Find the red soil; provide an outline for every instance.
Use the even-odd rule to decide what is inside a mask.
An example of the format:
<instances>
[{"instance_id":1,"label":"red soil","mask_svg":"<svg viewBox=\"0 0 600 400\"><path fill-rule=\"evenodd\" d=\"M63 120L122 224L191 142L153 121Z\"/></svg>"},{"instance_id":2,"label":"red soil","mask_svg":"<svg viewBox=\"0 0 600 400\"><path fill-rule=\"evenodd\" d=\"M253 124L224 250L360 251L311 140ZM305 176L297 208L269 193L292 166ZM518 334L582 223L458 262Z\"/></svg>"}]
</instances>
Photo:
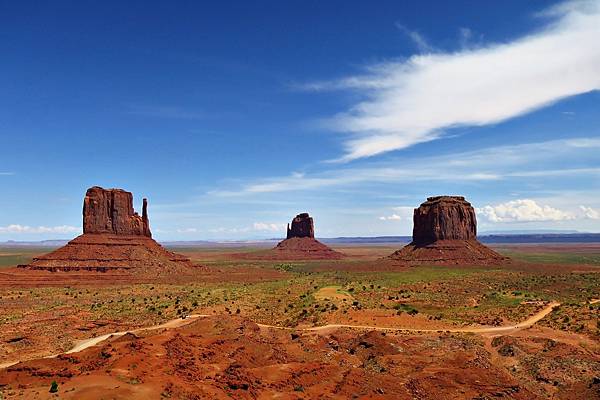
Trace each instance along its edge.
<instances>
[{"instance_id":1,"label":"red soil","mask_svg":"<svg viewBox=\"0 0 600 400\"><path fill-rule=\"evenodd\" d=\"M94 271L98 272L121 271L127 271L138 274L154 274L159 275L164 274L181 273L192 267L190 260L183 256L166 250L150 237L136 235L132 236L105 234L91 234L87 233L75 238L66 245L50 253L36 258L28 265L20 267L31 270L63 271Z\"/></svg>"},{"instance_id":2,"label":"red soil","mask_svg":"<svg viewBox=\"0 0 600 400\"><path fill-rule=\"evenodd\" d=\"M21 363L0 371L0 383L6 400L14 398L53 398L48 390L52 381L57 380L60 399L100 399L105 397L148 400L166 398L205 399L310 398L347 399L351 398L406 399L438 399L495 398L530 399L536 396L521 384L502 367L493 365L489 359L489 354L482 346L464 338L443 334L409 336L341 329L328 334L300 333L263 328L243 318L221 315L195 321L184 327L150 334L144 337L128 334L120 338L106 341L79 353Z\"/></svg>"},{"instance_id":3,"label":"red soil","mask_svg":"<svg viewBox=\"0 0 600 400\"><path fill-rule=\"evenodd\" d=\"M235 258L248 259L274 260L336 260L344 258L345 255L334 250L313 238L305 237L293 237L282 241L274 248L270 250L236 254L234 256Z\"/></svg>"},{"instance_id":4,"label":"red soil","mask_svg":"<svg viewBox=\"0 0 600 400\"><path fill-rule=\"evenodd\" d=\"M142 274L138 273L133 274L125 270L112 270L105 272L84 271L52 272L45 270L27 270L20 268L13 268L3 269L0 273L0 288L21 288L79 286L93 287L98 286L111 286L125 284L150 283L183 284L196 281L209 282L255 282L276 280L286 278L286 273L274 269L246 266L241 266L231 270L226 270L210 267L195 265L180 273L157 274L153 273Z\"/></svg>"},{"instance_id":5,"label":"red soil","mask_svg":"<svg viewBox=\"0 0 600 400\"><path fill-rule=\"evenodd\" d=\"M393 253L389 258L393 260L405 262L412 264L466 265L467 264L490 265L506 264L510 260L486 246L475 240L439 240L430 244L422 245L416 245L412 243Z\"/></svg>"}]
</instances>

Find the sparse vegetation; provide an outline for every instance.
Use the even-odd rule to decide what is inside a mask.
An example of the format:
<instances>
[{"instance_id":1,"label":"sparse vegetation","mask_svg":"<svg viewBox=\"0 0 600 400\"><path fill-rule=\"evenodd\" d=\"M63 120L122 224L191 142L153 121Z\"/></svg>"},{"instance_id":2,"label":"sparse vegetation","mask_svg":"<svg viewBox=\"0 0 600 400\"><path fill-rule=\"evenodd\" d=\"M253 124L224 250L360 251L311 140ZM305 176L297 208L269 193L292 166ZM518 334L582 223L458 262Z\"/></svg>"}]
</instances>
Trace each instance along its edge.
<instances>
[{"instance_id":1,"label":"sparse vegetation","mask_svg":"<svg viewBox=\"0 0 600 400\"><path fill-rule=\"evenodd\" d=\"M369 271L358 268L361 264L357 260L329 261L325 269L319 261L283 263L268 261L226 261L219 258L218 265L224 272L221 280L181 283L123 284L118 286L72 287L0 288L0 304L4 312L0 316L0 332L10 332L27 317L29 322L33 313L48 322L31 326L31 334L19 342L11 342L3 336L0 347L6 354L37 354L46 344L36 338L53 335L51 352L68 350L78 339L120 330L124 326L132 328L158 324L190 313L239 315L259 323L290 327L324 325L334 323L365 325L406 326L409 317L411 327L459 327L471 324L496 326L524 320L553 299L563 304L538 324L557 329L600 337L599 304L588 304L591 298L600 298L600 272L587 269L575 272L559 269L505 268L449 267L440 272L440 267L425 266L394 271ZM228 279L243 270L247 278ZM212 258L217 251L209 250Z\"/></svg>"}]
</instances>

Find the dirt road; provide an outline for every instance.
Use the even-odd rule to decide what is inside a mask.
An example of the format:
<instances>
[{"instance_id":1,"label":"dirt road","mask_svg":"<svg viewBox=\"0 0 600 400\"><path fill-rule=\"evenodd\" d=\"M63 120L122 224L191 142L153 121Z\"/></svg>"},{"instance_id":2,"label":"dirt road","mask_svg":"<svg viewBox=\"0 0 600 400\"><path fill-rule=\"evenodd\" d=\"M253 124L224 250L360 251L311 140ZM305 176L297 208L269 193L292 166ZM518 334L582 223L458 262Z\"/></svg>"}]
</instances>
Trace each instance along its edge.
<instances>
[{"instance_id":1,"label":"dirt road","mask_svg":"<svg viewBox=\"0 0 600 400\"><path fill-rule=\"evenodd\" d=\"M336 329L343 328L382 331L391 331L423 333L437 332L442 331L462 333L501 333L518 331L530 327L552 312L554 308L559 306L560 302L551 302L541 310L527 319L515 325L496 327L477 327L455 328L431 329L397 328L363 325L332 324L321 326L306 328L300 328L284 327L265 324L256 324L263 328L325 333ZM202 314L194 314L188 316L184 319L178 318L159 325L131 330L111 333L80 341L71 349L64 354L69 354L78 352L94 346L103 341L111 337L117 337L125 335L127 333L135 333L153 330L177 328L188 324L199 318L208 317L210 315ZM0 364L0 369L6 368L16 364L21 361ZM61 354L54 354L45 358L52 358L56 357Z\"/></svg>"},{"instance_id":2,"label":"dirt road","mask_svg":"<svg viewBox=\"0 0 600 400\"><path fill-rule=\"evenodd\" d=\"M455 328L424 329L406 328L398 328L362 325L336 324L330 324L322 326L307 328L298 328L282 327L263 324L257 324L261 327L299 331L321 332L334 330L340 328L345 328L384 331L419 332L423 333L444 331L451 332L474 333L496 333L516 331L530 327L549 314L556 307L561 304L557 302L551 302L541 310L524 321L514 325L495 327L477 327Z\"/></svg>"},{"instance_id":3,"label":"dirt road","mask_svg":"<svg viewBox=\"0 0 600 400\"><path fill-rule=\"evenodd\" d=\"M210 315L202 314L194 314L186 317L185 319L179 318L163 323L163 324L126 331L115 332L106 334L92 338L79 341L73 348L66 352L52 355L43 358L54 358L61 354L70 354L82 351L90 347L92 347L105 340L111 337L119 337L129 333L136 333L146 331L161 329L170 329L180 327L190 323L199 318L206 317ZM16 364L21 361L15 361L17 362L12 362L0 364L0 370Z\"/></svg>"}]
</instances>

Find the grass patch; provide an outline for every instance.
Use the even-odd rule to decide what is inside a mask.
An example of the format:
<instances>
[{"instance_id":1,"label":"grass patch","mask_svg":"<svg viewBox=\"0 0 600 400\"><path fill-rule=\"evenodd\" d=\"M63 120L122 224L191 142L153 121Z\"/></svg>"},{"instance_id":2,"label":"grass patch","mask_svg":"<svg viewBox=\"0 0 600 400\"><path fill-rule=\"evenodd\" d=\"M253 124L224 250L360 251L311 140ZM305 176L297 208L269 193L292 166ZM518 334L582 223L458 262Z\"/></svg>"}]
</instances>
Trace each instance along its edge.
<instances>
[{"instance_id":1,"label":"grass patch","mask_svg":"<svg viewBox=\"0 0 600 400\"><path fill-rule=\"evenodd\" d=\"M393 307L400 313L405 312L410 315L414 315L418 314L419 311L411 305L407 304L399 303L401 304L397 304Z\"/></svg>"},{"instance_id":2,"label":"grass patch","mask_svg":"<svg viewBox=\"0 0 600 400\"><path fill-rule=\"evenodd\" d=\"M566 252L556 253L532 253L520 252L509 250L500 250L501 253L515 260L531 263L542 264L567 264L571 265L576 264L583 264L600 266L600 253L594 253L586 254Z\"/></svg>"}]
</instances>

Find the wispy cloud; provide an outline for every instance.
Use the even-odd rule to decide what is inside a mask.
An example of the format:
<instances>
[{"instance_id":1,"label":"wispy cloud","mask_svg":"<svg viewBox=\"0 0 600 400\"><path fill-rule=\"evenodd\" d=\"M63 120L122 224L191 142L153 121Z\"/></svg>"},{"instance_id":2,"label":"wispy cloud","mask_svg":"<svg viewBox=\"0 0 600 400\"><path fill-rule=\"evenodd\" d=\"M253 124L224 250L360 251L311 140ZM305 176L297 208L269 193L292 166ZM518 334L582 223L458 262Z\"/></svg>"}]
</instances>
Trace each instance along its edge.
<instances>
[{"instance_id":1,"label":"wispy cloud","mask_svg":"<svg viewBox=\"0 0 600 400\"><path fill-rule=\"evenodd\" d=\"M328 123L332 129L352 134L345 143L346 153L339 161L348 161L408 147L420 143L437 139L445 135L444 130L461 126L481 126L500 122L541 108L567 97L600 89L600 0L582 0L563 3L537 16L548 19L546 26L536 32L508 43L499 43L453 52L440 52L414 56L405 61L389 62L369 66L365 74L327 82L316 82L306 85L305 89L312 90L352 89L363 95L363 99L348 110L331 118Z\"/></svg>"},{"instance_id":2,"label":"wispy cloud","mask_svg":"<svg viewBox=\"0 0 600 400\"><path fill-rule=\"evenodd\" d=\"M596 220L600 220L600 210L595 209L591 207L587 207L583 205L579 207L583 214L585 218Z\"/></svg>"},{"instance_id":3,"label":"wispy cloud","mask_svg":"<svg viewBox=\"0 0 600 400\"><path fill-rule=\"evenodd\" d=\"M63 234L70 233L76 233L81 232L81 228L72 226L65 225L49 227L43 226L39 226L35 227L24 225L16 224L12 224L7 226L0 226L0 234L4 234L8 233L15 234L28 234L51 233Z\"/></svg>"},{"instance_id":4,"label":"wispy cloud","mask_svg":"<svg viewBox=\"0 0 600 400\"><path fill-rule=\"evenodd\" d=\"M10 176L14 175L14 172L0 172L0 176Z\"/></svg>"},{"instance_id":5,"label":"wispy cloud","mask_svg":"<svg viewBox=\"0 0 600 400\"><path fill-rule=\"evenodd\" d=\"M575 138L534 143L496 147L473 151L428 157L403 158L396 161L375 163L367 167L350 167L333 169L313 174L303 174L295 173L288 176L265 178L245 185L239 188L212 190L209 195L224 197L229 196L242 196L291 191L307 191L369 183L396 183L426 181L463 182L494 181L505 179L532 178L538 177L600 175L600 167L582 166L578 164L591 160L595 160L600 149L600 138ZM558 162L563 163L568 160L572 168L552 169L547 165L554 165Z\"/></svg>"},{"instance_id":6,"label":"wispy cloud","mask_svg":"<svg viewBox=\"0 0 600 400\"><path fill-rule=\"evenodd\" d=\"M420 33L416 31L408 29L406 26L396 21L395 25L401 32L411 39L411 40L417 47L422 53L426 53L434 51L433 45L432 47L426 38Z\"/></svg>"},{"instance_id":7,"label":"wispy cloud","mask_svg":"<svg viewBox=\"0 0 600 400\"><path fill-rule=\"evenodd\" d=\"M240 234L254 232L275 232L284 233L285 231L286 224L282 223L260 222L254 222L251 226L233 227L221 227L206 229L201 229L193 227L175 229L175 232L179 234L189 235L193 235L205 233L234 234ZM167 231L162 231L162 233L170 233Z\"/></svg>"},{"instance_id":8,"label":"wispy cloud","mask_svg":"<svg viewBox=\"0 0 600 400\"><path fill-rule=\"evenodd\" d=\"M286 224L274 223L255 222L253 225L253 229L259 231L281 232L285 231Z\"/></svg>"},{"instance_id":9,"label":"wispy cloud","mask_svg":"<svg viewBox=\"0 0 600 400\"><path fill-rule=\"evenodd\" d=\"M402 220L402 217L394 213L394 214L387 216L381 216L380 215L379 220L386 221L397 221Z\"/></svg>"},{"instance_id":10,"label":"wispy cloud","mask_svg":"<svg viewBox=\"0 0 600 400\"><path fill-rule=\"evenodd\" d=\"M199 232L200 230L196 228L180 228L176 230L177 233L188 234L194 234Z\"/></svg>"}]
</instances>

